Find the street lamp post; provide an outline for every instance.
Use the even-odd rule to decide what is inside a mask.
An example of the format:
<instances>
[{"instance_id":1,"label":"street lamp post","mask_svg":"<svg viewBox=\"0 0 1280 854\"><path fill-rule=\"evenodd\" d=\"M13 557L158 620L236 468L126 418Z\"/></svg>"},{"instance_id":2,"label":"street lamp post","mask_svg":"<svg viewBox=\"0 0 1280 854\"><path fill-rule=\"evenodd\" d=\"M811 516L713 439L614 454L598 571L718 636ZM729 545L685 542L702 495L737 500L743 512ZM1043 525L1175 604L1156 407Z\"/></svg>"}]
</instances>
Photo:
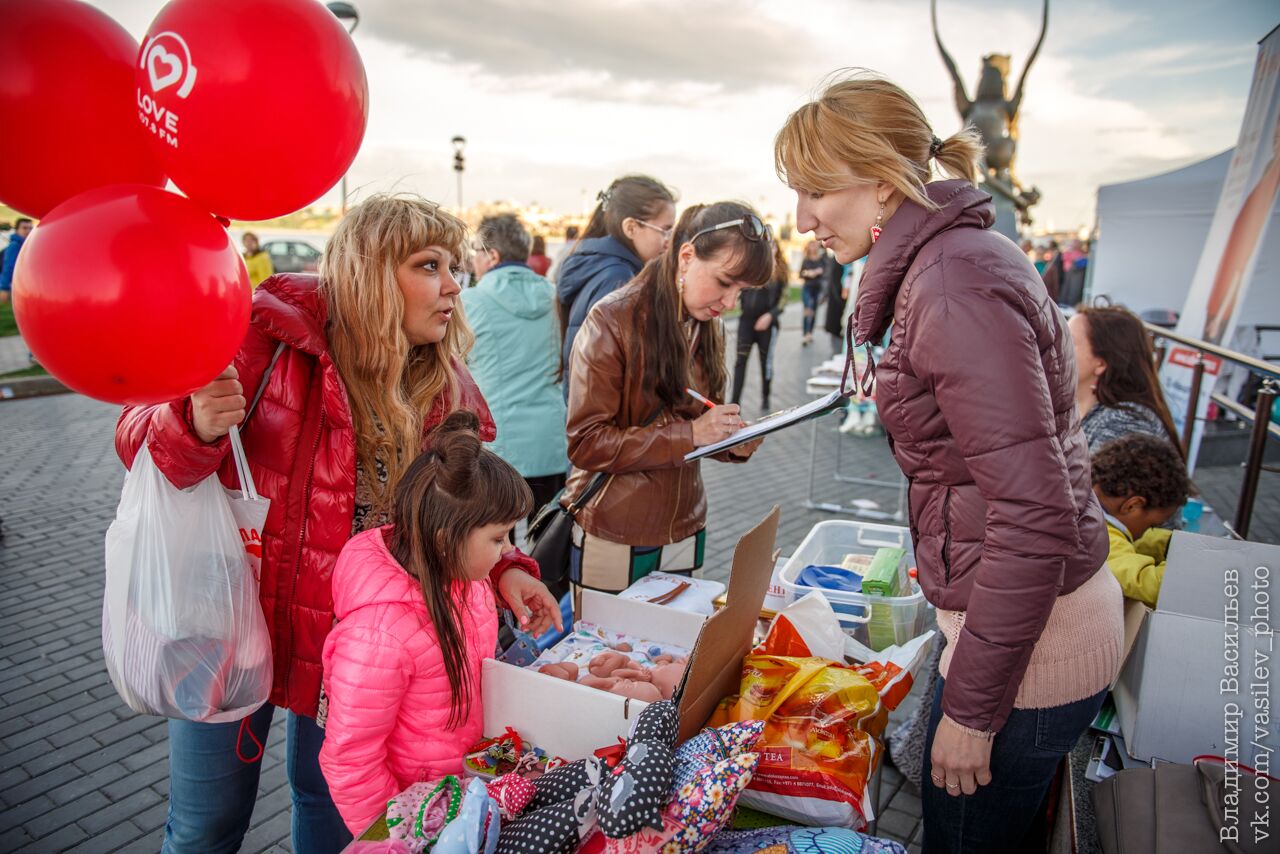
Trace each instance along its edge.
<instances>
[{"instance_id":1,"label":"street lamp post","mask_svg":"<svg viewBox=\"0 0 1280 854\"><path fill-rule=\"evenodd\" d=\"M348 2L330 2L325 5L347 28L349 34L353 34L359 22L359 15L354 5ZM347 211L347 173L344 171L341 181L340 189L341 195L341 212L344 216Z\"/></svg>"},{"instance_id":2,"label":"street lamp post","mask_svg":"<svg viewBox=\"0 0 1280 854\"><path fill-rule=\"evenodd\" d=\"M465 166L464 150L466 142L464 137L459 135L452 138L451 142L454 148L454 157L453 168L457 176L457 201L459 212L463 211L463 193L462 188L463 174Z\"/></svg>"}]
</instances>

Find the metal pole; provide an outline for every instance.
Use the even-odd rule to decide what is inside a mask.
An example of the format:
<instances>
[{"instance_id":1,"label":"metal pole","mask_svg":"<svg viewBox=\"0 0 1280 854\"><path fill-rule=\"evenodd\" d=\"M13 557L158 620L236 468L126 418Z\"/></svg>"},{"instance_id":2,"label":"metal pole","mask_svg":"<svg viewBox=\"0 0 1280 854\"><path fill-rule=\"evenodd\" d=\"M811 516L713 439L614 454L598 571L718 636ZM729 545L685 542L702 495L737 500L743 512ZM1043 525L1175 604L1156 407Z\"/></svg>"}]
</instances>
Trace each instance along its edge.
<instances>
[{"instance_id":1,"label":"metal pole","mask_svg":"<svg viewBox=\"0 0 1280 854\"><path fill-rule=\"evenodd\" d=\"M1192 376L1186 416L1183 428L1182 447L1184 454L1184 458L1189 458L1192 439L1198 414L1200 392L1205 369L1203 354L1197 353L1196 361L1192 369Z\"/></svg>"},{"instance_id":2,"label":"metal pole","mask_svg":"<svg viewBox=\"0 0 1280 854\"><path fill-rule=\"evenodd\" d=\"M347 193L347 175L344 171L341 181L341 212L344 217L347 210L348 191Z\"/></svg>"},{"instance_id":3,"label":"metal pole","mask_svg":"<svg viewBox=\"0 0 1280 854\"><path fill-rule=\"evenodd\" d=\"M1162 365L1165 357L1165 347L1163 340L1148 332L1147 338L1152 354L1152 358L1155 369L1158 371Z\"/></svg>"},{"instance_id":4,"label":"metal pole","mask_svg":"<svg viewBox=\"0 0 1280 854\"><path fill-rule=\"evenodd\" d=\"M463 192L462 188L463 184L463 170L459 167L457 170L457 191L458 207L459 211L463 211Z\"/></svg>"},{"instance_id":5,"label":"metal pole","mask_svg":"<svg viewBox=\"0 0 1280 854\"><path fill-rule=\"evenodd\" d=\"M1277 384L1271 380L1267 380L1259 391L1255 409L1255 417L1251 434L1249 452L1245 465L1245 473L1235 518L1234 531L1242 539L1247 539L1259 478L1264 456L1271 410L1277 394Z\"/></svg>"}]
</instances>

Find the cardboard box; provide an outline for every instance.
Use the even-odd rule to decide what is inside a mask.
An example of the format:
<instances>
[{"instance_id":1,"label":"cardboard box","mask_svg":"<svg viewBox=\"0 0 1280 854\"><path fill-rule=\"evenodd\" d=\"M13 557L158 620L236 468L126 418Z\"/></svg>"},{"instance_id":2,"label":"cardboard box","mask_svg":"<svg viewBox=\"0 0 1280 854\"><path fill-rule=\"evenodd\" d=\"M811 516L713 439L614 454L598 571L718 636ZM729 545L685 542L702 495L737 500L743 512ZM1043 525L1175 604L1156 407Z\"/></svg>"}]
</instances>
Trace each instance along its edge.
<instances>
[{"instance_id":1,"label":"cardboard box","mask_svg":"<svg viewBox=\"0 0 1280 854\"><path fill-rule=\"evenodd\" d=\"M1264 745L1275 740L1276 719L1269 710L1269 698L1275 696L1277 667L1270 660L1273 648L1271 602L1280 583L1280 547L1176 532L1171 539L1166 568L1156 610L1126 602L1126 648L1131 648L1112 691L1128 753L1138 759L1187 763L1201 754L1221 756L1235 752L1234 758L1247 765L1254 759L1255 724L1262 727Z\"/></svg>"},{"instance_id":2,"label":"cardboard box","mask_svg":"<svg viewBox=\"0 0 1280 854\"><path fill-rule=\"evenodd\" d=\"M676 694L680 704L682 741L699 732L721 698L737 692L741 674L741 660L752 647L753 631L771 575L779 509L776 505L767 517L740 539L734 553L726 607L710 617L592 591L582 591L582 618L605 627L655 641L683 646L692 649L686 673ZM483 662L482 681L485 735L493 736L512 726L528 741L553 755L571 760L583 758L629 734L634 719L644 703L490 659Z\"/></svg>"},{"instance_id":3,"label":"cardboard box","mask_svg":"<svg viewBox=\"0 0 1280 854\"><path fill-rule=\"evenodd\" d=\"M781 570L786 566L790 558L781 556L775 551L774 564L771 580L764 598L760 612L760 620L765 621L771 621L786 605L786 591L781 582L780 577ZM721 609L727 604L727 591L713 601L714 608Z\"/></svg>"}]
</instances>

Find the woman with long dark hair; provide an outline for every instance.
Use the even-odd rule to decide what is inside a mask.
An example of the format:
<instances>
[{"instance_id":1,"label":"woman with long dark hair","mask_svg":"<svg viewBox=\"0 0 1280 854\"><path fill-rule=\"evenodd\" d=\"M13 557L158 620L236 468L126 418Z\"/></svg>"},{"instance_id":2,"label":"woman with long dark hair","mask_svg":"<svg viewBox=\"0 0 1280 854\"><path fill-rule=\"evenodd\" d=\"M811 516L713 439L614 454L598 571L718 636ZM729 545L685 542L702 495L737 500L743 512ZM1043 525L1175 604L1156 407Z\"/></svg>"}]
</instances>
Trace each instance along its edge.
<instances>
[{"instance_id":1,"label":"woman with long dark hair","mask_svg":"<svg viewBox=\"0 0 1280 854\"><path fill-rule=\"evenodd\" d=\"M654 569L687 573L701 566L705 542L706 500L698 461L686 463L683 456L697 448L723 440L743 425L737 406L729 403L708 408L688 394L690 388L712 401L723 400L727 379L722 314L733 308L742 289L764 286L775 274L775 250L771 233L749 206L731 201L691 208L681 216L668 249L627 285L599 302L578 334L569 363L570 389L568 412L569 457L573 466L563 502L577 499L597 472L608 472L611 478L577 514L569 572L576 585L617 592ZM755 451L756 443L739 446L715 458L727 461L744 460Z\"/></svg>"},{"instance_id":2,"label":"woman with long dark hair","mask_svg":"<svg viewBox=\"0 0 1280 854\"><path fill-rule=\"evenodd\" d=\"M1169 440L1181 455L1181 443L1156 374L1147 335L1141 320L1126 309L1118 306L1083 307L1067 322L1073 339L1078 376L1075 397L1082 428L1088 440L1090 452L1095 452L1110 441L1130 434L1141 433Z\"/></svg>"}]
</instances>

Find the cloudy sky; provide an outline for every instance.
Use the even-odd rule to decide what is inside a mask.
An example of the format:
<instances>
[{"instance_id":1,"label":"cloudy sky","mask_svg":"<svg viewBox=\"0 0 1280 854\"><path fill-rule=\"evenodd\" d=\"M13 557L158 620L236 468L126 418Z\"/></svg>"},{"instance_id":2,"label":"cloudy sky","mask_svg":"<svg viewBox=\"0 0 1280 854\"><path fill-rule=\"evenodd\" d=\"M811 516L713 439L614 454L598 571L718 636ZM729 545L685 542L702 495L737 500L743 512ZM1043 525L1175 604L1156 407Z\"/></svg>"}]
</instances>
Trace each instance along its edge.
<instances>
[{"instance_id":1,"label":"cloudy sky","mask_svg":"<svg viewBox=\"0 0 1280 854\"><path fill-rule=\"evenodd\" d=\"M959 129L950 80L932 40L927 0L355 0L362 19L354 37L366 64L372 96L368 136L349 176L353 195L384 189L412 190L451 204L456 201L450 137L467 137L466 202L507 199L572 212L587 209L612 176L630 171L649 172L676 188L685 202L739 197L780 216L793 202L772 171L772 138L789 112L816 94L825 76L842 67L868 67L900 83L919 99L940 137ZM1280 20L1274 0L1054 0L1046 42L1026 82L1017 173L1044 193L1036 225L1071 228L1092 222L1096 185L1155 174L1224 150L1236 142L1259 39ZM972 93L984 53L1011 53L1015 82L1039 31L1041 5L1035 0L938 0L943 39ZM140 39L162 0L93 0ZM277 103L271 111L287 123L287 103Z\"/></svg>"}]
</instances>

